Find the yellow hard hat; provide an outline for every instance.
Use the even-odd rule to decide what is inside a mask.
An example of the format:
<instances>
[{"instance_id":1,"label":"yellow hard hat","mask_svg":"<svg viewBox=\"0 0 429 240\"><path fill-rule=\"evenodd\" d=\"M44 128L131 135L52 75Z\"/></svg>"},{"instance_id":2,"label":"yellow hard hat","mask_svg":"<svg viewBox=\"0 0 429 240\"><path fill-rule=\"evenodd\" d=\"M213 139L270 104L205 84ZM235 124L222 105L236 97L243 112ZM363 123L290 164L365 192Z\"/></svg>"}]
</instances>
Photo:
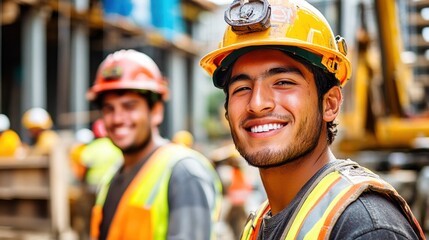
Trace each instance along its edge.
<instances>
[{"instance_id":1,"label":"yellow hard hat","mask_svg":"<svg viewBox=\"0 0 429 240\"><path fill-rule=\"evenodd\" d=\"M16 155L18 151L21 146L21 140L18 134L14 131L9 129L5 131L0 134L0 156L3 157L12 157Z\"/></svg>"},{"instance_id":2,"label":"yellow hard hat","mask_svg":"<svg viewBox=\"0 0 429 240\"><path fill-rule=\"evenodd\" d=\"M181 144L188 147L192 147L194 139L191 133L185 130L180 130L182 131L178 131L174 136L173 135L172 142L179 144Z\"/></svg>"},{"instance_id":3,"label":"yellow hard hat","mask_svg":"<svg viewBox=\"0 0 429 240\"><path fill-rule=\"evenodd\" d=\"M50 115L45 109L37 107L36 107L30 109L25 112L22 118L22 123L25 128L28 129L34 128L49 129L53 126L52 120Z\"/></svg>"},{"instance_id":4,"label":"yellow hard hat","mask_svg":"<svg viewBox=\"0 0 429 240\"><path fill-rule=\"evenodd\" d=\"M213 78L214 85L219 88L223 88L225 84L225 75L232 64L238 57L252 50L260 48L270 48L290 52L306 59L315 65L329 72L333 73L343 86L351 75L351 62L346 58L347 50L345 40L339 36L335 37L329 24L322 14L315 8L304 0L235 0L225 12L225 19L228 25L218 49L211 52L201 59L200 64Z\"/></svg>"}]
</instances>

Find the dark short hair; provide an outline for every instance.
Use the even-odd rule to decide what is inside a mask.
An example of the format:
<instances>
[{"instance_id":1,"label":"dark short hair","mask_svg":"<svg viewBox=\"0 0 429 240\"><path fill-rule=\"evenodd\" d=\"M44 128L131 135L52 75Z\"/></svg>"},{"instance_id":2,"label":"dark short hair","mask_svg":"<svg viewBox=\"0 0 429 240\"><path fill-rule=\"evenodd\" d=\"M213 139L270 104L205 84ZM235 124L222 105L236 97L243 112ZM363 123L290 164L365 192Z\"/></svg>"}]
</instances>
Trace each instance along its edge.
<instances>
[{"instance_id":1,"label":"dark short hair","mask_svg":"<svg viewBox=\"0 0 429 240\"><path fill-rule=\"evenodd\" d=\"M120 89L118 90L110 90L102 92L101 92L93 102L98 109L101 109L102 105L102 101L104 97L107 93L112 93L112 92L120 96L125 94L128 92L135 92L142 96L142 97L146 99L147 103L148 103L149 109L152 109L156 102L161 101L162 101L162 98L160 94L152 92L152 91L141 90L127 89Z\"/></svg>"}]
</instances>

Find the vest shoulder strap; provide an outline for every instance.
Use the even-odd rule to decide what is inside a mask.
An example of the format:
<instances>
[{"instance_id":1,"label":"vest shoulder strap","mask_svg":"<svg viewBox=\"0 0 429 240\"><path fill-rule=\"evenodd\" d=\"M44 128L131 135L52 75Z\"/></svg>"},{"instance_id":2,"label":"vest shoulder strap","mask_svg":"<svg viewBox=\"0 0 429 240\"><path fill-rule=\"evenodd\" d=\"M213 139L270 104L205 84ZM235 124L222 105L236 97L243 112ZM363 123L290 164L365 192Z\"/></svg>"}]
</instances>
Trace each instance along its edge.
<instances>
[{"instance_id":1,"label":"vest shoulder strap","mask_svg":"<svg viewBox=\"0 0 429 240\"><path fill-rule=\"evenodd\" d=\"M381 193L387 195L397 202L406 217L415 230L417 234L422 234L421 228L415 219L409 207L405 201L390 184L380 178L368 169L364 168L349 160L342 160L342 162L334 167L334 171L329 171L323 174L324 176L320 182L315 182L315 186L309 190L308 198L303 199L302 205L298 208L296 214L291 222L290 228L285 230L283 239L328 239L332 229L338 219L347 207L358 198L364 192L369 190Z\"/></svg>"},{"instance_id":2,"label":"vest shoulder strap","mask_svg":"<svg viewBox=\"0 0 429 240\"><path fill-rule=\"evenodd\" d=\"M247 220L246 221L245 227L241 235L240 240L251 240L256 239L257 234L259 231L263 216L270 210L270 208L268 200L265 200L260 206L256 212L251 212Z\"/></svg>"}]
</instances>

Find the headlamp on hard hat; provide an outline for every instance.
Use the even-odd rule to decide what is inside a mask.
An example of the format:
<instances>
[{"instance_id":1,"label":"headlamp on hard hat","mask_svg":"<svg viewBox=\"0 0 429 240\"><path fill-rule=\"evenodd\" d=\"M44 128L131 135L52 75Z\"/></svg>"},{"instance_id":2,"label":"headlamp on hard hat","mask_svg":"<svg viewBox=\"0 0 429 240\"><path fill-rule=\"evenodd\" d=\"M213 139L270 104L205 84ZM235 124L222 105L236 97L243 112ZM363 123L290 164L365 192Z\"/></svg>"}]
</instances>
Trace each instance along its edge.
<instances>
[{"instance_id":1,"label":"headlamp on hard hat","mask_svg":"<svg viewBox=\"0 0 429 240\"><path fill-rule=\"evenodd\" d=\"M237 34L245 34L245 33L261 31L268 29L270 26L270 22L271 8L269 3L265 0L235 0L229 7L225 12L224 18L226 22L231 26L233 31Z\"/></svg>"},{"instance_id":2,"label":"headlamp on hard hat","mask_svg":"<svg viewBox=\"0 0 429 240\"><path fill-rule=\"evenodd\" d=\"M121 66L111 66L113 67L106 68L102 71L102 75L105 80L110 80L119 79L123 74L123 70Z\"/></svg>"}]
</instances>

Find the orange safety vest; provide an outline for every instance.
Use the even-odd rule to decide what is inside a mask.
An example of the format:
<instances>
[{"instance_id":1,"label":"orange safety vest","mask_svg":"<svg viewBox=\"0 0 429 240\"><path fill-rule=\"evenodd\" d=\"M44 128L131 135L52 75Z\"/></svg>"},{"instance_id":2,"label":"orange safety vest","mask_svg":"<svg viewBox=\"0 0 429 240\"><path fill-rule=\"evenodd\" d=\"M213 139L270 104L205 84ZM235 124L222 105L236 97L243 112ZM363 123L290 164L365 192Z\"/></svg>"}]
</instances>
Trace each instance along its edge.
<instances>
[{"instance_id":1,"label":"orange safety vest","mask_svg":"<svg viewBox=\"0 0 429 240\"><path fill-rule=\"evenodd\" d=\"M153 154L139 171L126 190L119 203L111 224L108 234L107 240L146 239L166 239L168 227L168 184L174 165L180 160L186 157L193 157L198 159L216 174L208 160L202 155L197 152L183 146L175 144L169 144L160 148ZM91 239L98 239L99 235L99 230L102 219L102 210L110 184L114 174L110 174L108 181L101 188L97 196L96 202L92 212L91 227ZM216 186L218 192L215 206L212 210L213 222L217 219L220 204L221 188L220 181L217 181Z\"/></svg>"},{"instance_id":2,"label":"orange safety vest","mask_svg":"<svg viewBox=\"0 0 429 240\"><path fill-rule=\"evenodd\" d=\"M379 178L368 169L359 166L355 163L349 160L343 160L325 171L313 184L302 199L287 225L280 239L329 239L331 231L336 222L346 208L360 196L364 191L369 190L375 191L387 194L399 204L407 219L421 238L425 239L423 232L406 201L401 197L391 185ZM263 216L270 210L269 201L265 201L258 210L256 214L252 213L241 236L241 240L252 240L257 239Z\"/></svg>"}]
</instances>

